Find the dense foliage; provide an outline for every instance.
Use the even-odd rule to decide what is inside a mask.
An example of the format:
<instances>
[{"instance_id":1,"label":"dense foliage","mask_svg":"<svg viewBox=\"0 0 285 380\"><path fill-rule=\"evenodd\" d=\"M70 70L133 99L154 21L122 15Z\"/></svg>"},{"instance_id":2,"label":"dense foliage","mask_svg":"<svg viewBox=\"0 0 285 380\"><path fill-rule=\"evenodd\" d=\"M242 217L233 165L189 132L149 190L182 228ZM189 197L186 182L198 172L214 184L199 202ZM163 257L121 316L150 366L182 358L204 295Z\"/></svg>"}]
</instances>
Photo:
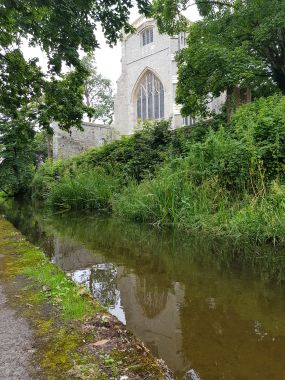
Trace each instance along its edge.
<instances>
[{"instance_id":1,"label":"dense foliage","mask_svg":"<svg viewBox=\"0 0 285 380\"><path fill-rule=\"evenodd\" d=\"M85 173L78 173L74 176L64 176L52 189L48 198L48 203L52 208L59 209L75 209L109 210L111 207L111 200L113 193L118 190L118 181L115 177L105 174L103 170L95 170L97 171Z\"/></svg>"},{"instance_id":2,"label":"dense foliage","mask_svg":"<svg viewBox=\"0 0 285 380\"><path fill-rule=\"evenodd\" d=\"M191 0L178 0L171 2L163 0L155 0L153 11L161 31L174 33L181 29L189 32L187 47L181 51L177 58L179 70L177 92L177 102L182 105L182 114L187 115L206 114L209 110L208 105L212 98L218 96L226 91L228 96L228 106L235 109L235 103L242 102L246 90L250 90L253 98L270 95L277 91L285 93L285 2L280 0L210 1L196 1L200 11L205 18L189 27L180 12L192 4ZM237 95L235 89L241 90Z\"/></svg>"},{"instance_id":3,"label":"dense foliage","mask_svg":"<svg viewBox=\"0 0 285 380\"><path fill-rule=\"evenodd\" d=\"M49 161L41 167L36 174L33 182L34 196L45 198L48 194L50 189L54 183L60 181L63 177L91 171L95 174L94 169L99 168L99 172L103 171L108 175L119 177L119 184L124 185L131 181L139 182L145 178L152 176L157 168L165 159L167 150L172 143L173 145L173 150L178 154L183 151L185 138L183 131L173 134L170 130L170 124L167 120L153 123L145 123L142 130L137 130L134 135L116 140L99 148L93 148L79 155L66 160Z\"/></svg>"},{"instance_id":4,"label":"dense foliage","mask_svg":"<svg viewBox=\"0 0 285 380\"><path fill-rule=\"evenodd\" d=\"M84 86L88 77L88 72L79 59L80 50L86 53L93 51L99 45L96 36L97 24L101 24L107 42L111 45L115 44L124 31L129 33L132 29L128 21L131 9L135 4L129 0L118 1L80 0L67 0L61 1L43 0L22 0L16 1L0 0L0 114L1 178L0 187L6 189L8 182L10 191L24 191L29 177L30 168L33 163L29 156L30 146L33 142L35 128L42 128L49 131L50 121L57 121L61 128L68 130L72 127L80 128L82 119L86 113L92 118L92 110L84 105ZM38 58L26 59L23 52L24 48L27 44L40 47L47 58L48 70L44 72L38 63ZM149 4L148 0L137 0L137 4L140 12L148 12ZM72 70L67 75L63 75L62 69L64 65ZM22 173L27 167L27 173Z\"/></svg>"},{"instance_id":5,"label":"dense foliage","mask_svg":"<svg viewBox=\"0 0 285 380\"><path fill-rule=\"evenodd\" d=\"M3 192L6 196L15 195L22 195L30 192L30 185L33 179L35 172L35 168L43 162L47 158L49 149L50 139L49 134L42 132L35 132L30 129L29 125L19 122L18 124L8 123L0 124L0 129L1 133L0 140L0 192Z\"/></svg>"},{"instance_id":6,"label":"dense foliage","mask_svg":"<svg viewBox=\"0 0 285 380\"><path fill-rule=\"evenodd\" d=\"M134 220L166 225L175 225L188 230L201 230L217 235L222 235L268 241L284 241L285 203L284 139L285 121L284 115L285 97L274 97L260 100L254 103L241 107L235 115L231 126L226 128L222 127L216 132L210 129L203 141L190 143L187 155L183 158L177 158L166 164L155 178L144 181L140 184L128 186L121 194L114 199L113 206L116 213Z\"/></svg>"},{"instance_id":7,"label":"dense foliage","mask_svg":"<svg viewBox=\"0 0 285 380\"><path fill-rule=\"evenodd\" d=\"M161 225L175 225L188 230L200 230L219 235L255 239L261 241L284 241L285 189L285 134L285 97L277 95L264 98L239 108L229 126L218 119L194 128L186 127L172 132L164 121L147 125L133 136L107 144L103 147L91 150L68 160L43 165L34 180L34 194L45 194L52 207L71 208L106 208L124 217L138 221L143 221ZM103 172L106 185L110 184L111 192L100 193L102 186L88 185L93 181L100 181ZM84 171L90 178L84 182ZM92 205L96 191L99 195L95 197L97 201ZM99 207L101 198L105 203Z\"/></svg>"}]
</instances>

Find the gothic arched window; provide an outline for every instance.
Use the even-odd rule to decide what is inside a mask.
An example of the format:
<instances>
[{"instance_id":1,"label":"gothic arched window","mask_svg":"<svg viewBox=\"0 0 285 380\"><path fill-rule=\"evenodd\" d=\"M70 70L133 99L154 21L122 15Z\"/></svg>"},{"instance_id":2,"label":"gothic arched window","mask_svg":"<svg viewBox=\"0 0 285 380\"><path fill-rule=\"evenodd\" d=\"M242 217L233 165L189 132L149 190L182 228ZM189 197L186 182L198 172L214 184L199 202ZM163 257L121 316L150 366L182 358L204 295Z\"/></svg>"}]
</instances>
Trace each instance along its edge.
<instances>
[{"instance_id":1,"label":"gothic arched window","mask_svg":"<svg viewBox=\"0 0 285 380\"><path fill-rule=\"evenodd\" d=\"M152 73L148 70L142 78L138 86L137 97L137 119L144 121L147 119L159 119L164 117L164 91L163 86L160 80Z\"/></svg>"}]
</instances>

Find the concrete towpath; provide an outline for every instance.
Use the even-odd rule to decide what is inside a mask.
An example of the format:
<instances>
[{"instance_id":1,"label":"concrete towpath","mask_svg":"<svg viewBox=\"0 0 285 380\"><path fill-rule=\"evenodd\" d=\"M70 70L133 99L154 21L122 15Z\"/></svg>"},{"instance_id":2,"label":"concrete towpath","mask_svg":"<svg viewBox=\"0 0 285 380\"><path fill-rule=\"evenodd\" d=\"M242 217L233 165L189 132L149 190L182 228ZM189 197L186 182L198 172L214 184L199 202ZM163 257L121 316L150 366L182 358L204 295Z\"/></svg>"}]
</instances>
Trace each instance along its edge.
<instances>
[{"instance_id":1,"label":"concrete towpath","mask_svg":"<svg viewBox=\"0 0 285 380\"><path fill-rule=\"evenodd\" d=\"M33 350L33 336L26 320L17 315L16 311L9 307L5 293L0 280L0 379L5 380L15 379L23 380L27 380L32 378L31 372L29 370L29 364ZM1 264L1 257L0 259L0 266Z\"/></svg>"}]
</instances>

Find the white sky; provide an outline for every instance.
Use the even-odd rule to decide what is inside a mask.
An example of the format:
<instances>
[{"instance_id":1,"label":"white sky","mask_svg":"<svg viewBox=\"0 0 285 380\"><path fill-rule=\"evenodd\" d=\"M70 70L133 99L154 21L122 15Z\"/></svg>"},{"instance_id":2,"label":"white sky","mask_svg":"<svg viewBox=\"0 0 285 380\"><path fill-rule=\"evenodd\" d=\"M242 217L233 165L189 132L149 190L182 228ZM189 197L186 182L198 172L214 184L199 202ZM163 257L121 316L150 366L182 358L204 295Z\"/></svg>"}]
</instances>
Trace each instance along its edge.
<instances>
[{"instance_id":1,"label":"white sky","mask_svg":"<svg viewBox=\"0 0 285 380\"><path fill-rule=\"evenodd\" d=\"M103 33L99 29L96 33L97 38L100 44L100 48L95 50L95 58L97 63L98 71L104 76L112 80L115 89L116 86L116 82L120 75L121 71L121 65L120 61L121 57L121 47L119 41L116 47L111 48L106 44ZM46 67L46 60L40 48L33 48L29 47L27 43L23 43L23 49L26 57L39 57L40 64L43 68ZM192 6L184 14L192 21L196 21L199 17L198 11L196 7ZM130 22L133 22L139 15L135 8L131 11Z\"/></svg>"}]
</instances>

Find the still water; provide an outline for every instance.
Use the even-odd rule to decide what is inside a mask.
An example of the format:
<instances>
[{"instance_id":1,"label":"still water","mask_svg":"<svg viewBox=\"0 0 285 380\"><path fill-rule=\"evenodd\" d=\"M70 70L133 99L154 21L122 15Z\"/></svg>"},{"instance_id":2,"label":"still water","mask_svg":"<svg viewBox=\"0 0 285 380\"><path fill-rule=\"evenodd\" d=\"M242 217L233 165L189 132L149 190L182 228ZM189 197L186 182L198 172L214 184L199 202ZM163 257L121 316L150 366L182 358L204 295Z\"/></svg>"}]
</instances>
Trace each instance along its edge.
<instances>
[{"instance_id":1,"label":"still water","mask_svg":"<svg viewBox=\"0 0 285 380\"><path fill-rule=\"evenodd\" d=\"M259 380L263 379L278 380L285 379L285 290L283 275L285 253L269 247L240 247L198 236L187 237L179 232L160 230L143 225L130 224L117 219L74 215L49 215L41 211L41 207L33 207L29 204L21 205L12 204L3 211L9 220L32 241L43 248L48 256L77 282L86 285L95 297L108 307L109 311L119 319L145 343L157 357L163 358L180 380L191 368L201 380ZM252 260L253 252L256 258Z\"/></svg>"}]
</instances>

